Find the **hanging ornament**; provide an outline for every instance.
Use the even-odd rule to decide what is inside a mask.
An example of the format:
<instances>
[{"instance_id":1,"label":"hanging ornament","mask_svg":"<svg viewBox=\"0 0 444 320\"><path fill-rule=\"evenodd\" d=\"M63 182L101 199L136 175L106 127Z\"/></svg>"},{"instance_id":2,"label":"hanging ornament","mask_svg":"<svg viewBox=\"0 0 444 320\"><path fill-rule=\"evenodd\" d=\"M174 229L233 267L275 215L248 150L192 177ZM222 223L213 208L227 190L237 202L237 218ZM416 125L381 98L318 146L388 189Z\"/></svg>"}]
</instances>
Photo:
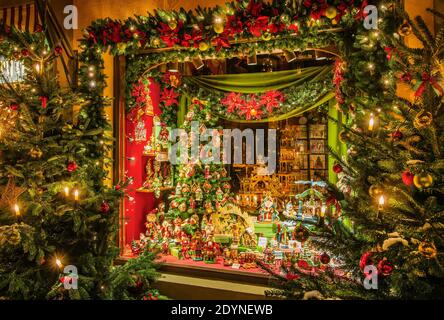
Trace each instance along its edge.
<instances>
[{"instance_id":1,"label":"hanging ornament","mask_svg":"<svg viewBox=\"0 0 444 320\"><path fill-rule=\"evenodd\" d=\"M174 201L171 201L170 206L172 209L177 209L179 205L178 204L176 200L172 200Z\"/></svg>"},{"instance_id":2,"label":"hanging ornament","mask_svg":"<svg viewBox=\"0 0 444 320\"><path fill-rule=\"evenodd\" d=\"M398 34L404 37L405 37L409 36L412 32L412 27L408 21L406 20L405 19L398 29Z\"/></svg>"},{"instance_id":3,"label":"hanging ornament","mask_svg":"<svg viewBox=\"0 0 444 320\"><path fill-rule=\"evenodd\" d=\"M338 139L339 137L339 141L343 143L347 143L350 139L351 135L350 135L349 131L345 130L342 130L339 134Z\"/></svg>"},{"instance_id":4,"label":"hanging ornament","mask_svg":"<svg viewBox=\"0 0 444 320\"><path fill-rule=\"evenodd\" d=\"M369 195L373 198L379 198L383 193L383 189L381 185L375 184L377 185L374 185L370 186L369 191Z\"/></svg>"},{"instance_id":5,"label":"hanging ornament","mask_svg":"<svg viewBox=\"0 0 444 320\"><path fill-rule=\"evenodd\" d=\"M194 117L194 113L191 109L187 114L186 116L186 120L188 121L192 121Z\"/></svg>"},{"instance_id":6,"label":"hanging ornament","mask_svg":"<svg viewBox=\"0 0 444 320\"><path fill-rule=\"evenodd\" d=\"M395 141L400 141L403 137L403 135L401 131L399 130L397 130L391 134L391 136L394 142Z\"/></svg>"},{"instance_id":7,"label":"hanging ornament","mask_svg":"<svg viewBox=\"0 0 444 320\"><path fill-rule=\"evenodd\" d=\"M332 19L336 18L337 14L337 9L333 6L331 6L327 8L325 12L325 16L330 19Z\"/></svg>"},{"instance_id":8,"label":"hanging ornament","mask_svg":"<svg viewBox=\"0 0 444 320\"><path fill-rule=\"evenodd\" d=\"M320 257L320 262L323 264L329 264L331 260L330 256L326 253L323 253Z\"/></svg>"},{"instance_id":9,"label":"hanging ornament","mask_svg":"<svg viewBox=\"0 0 444 320\"><path fill-rule=\"evenodd\" d=\"M211 191L212 187L211 183L208 182L210 181L205 181L203 185L204 190L207 192Z\"/></svg>"},{"instance_id":10,"label":"hanging ornament","mask_svg":"<svg viewBox=\"0 0 444 320\"><path fill-rule=\"evenodd\" d=\"M190 197L189 202L189 204L190 208L194 210L195 208L196 210L196 202L193 197Z\"/></svg>"},{"instance_id":11,"label":"hanging ornament","mask_svg":"<svg viewBox=\"0 0 444 320\"><path fill-rule=\"evenodd\" d=\"M341 164L338 163L334 165L333 168L332 167L334 173L338 174L342 172L343 172L343 166L342 168Z\"/></svg>"},{"instance_id":12,"label":"hanging ornament","mask_svg":"<svg viewBox=\"0 0 444 320\"><path fill-rule=\"evenodd\" d=\"M422 110L416 116L413 123L415 128L419 130L427 127L432 123L433 119L433 115L429 112Z\"/></svg>"},{"instance_id":13,"label":"hanging ornament","mask_svg":"<svg viewBox=\"0 0 444 320\"><path fill-rule=\"evenodd\" d=\"M105 201L103 201L101 205L101 212L104 213L108 213L110 210L110 205Z\"/></svg>"},{"instance_id":14,"label":"hanging ornament","mask_svg":"<svg viewBox=\"0 0 444 320\"><path fill-rule=\"evenodd\" d=\"M402 173L402 180L405 185L410 187L411 186L413 185L414 181L414 174L412 173L408 170L407 170Z\"/></svg>"},{"instance_id":15,"label":"hanging ornament","mask_svg":"<svg viewBox=\"0 0 444 320\"><path fill-rule=\"evenodd\" d=\"M176 185L176 187L175 192L176 196L181 196L182 194L182 186L180 182Z\"/></svg>"},{"instance_id":16,"label":"hanging ornament","mask_svg":"<svg viewBox=\"0 0 444 320\"><path fill-rule=\"evenodd\" d=\"M21 54L23 57L27 57L31 54L30 53L27 49L23 49L21 52Z\"/></svg>"},{"instance_id":17,"label":"hanging ornament","mask_svg":"<svg viewBox=\"0 0 444 320\"><path fill-rule=\"evenodd\" d=\"M181 213L185 213L187 210L187 206L185 202L182 202L179 206L178 208Z\"/></svg>"},{"instance_id":18,"label":"hanging ornament","mask_svg":"<svg viewBox=\"0 0 444 320\"><path fill-rule=\"evenodd\" d=\"M219 187L216 192L216 197L218 201L222 201L224 194L224 193L220 187Z\"/></svg>"},{"instance_id":19,"label":"hanging ornament","mask_svg":"<svg viewBox=\"0 0 444 320\"><path fill-rule=\"evenodd\" d=\"M41 158L43 154L42 150L36 147L34 148L32 148L29 152L29 156L30 154L31 158L37 159Z\"/></svg>"},{"instance_id":20,"label":"hanging ornament","mask_svg":"<svg viewBox=\"0 0 444 320\"><path fill-rule=\"evenodd\" d=\"M378 275L383 276L389 276L393 272L394 268L392 264L387 258L383 258L380 262L379 260L378 266L377 264Z\"/></svg>"},{"instance_id":21,"label":"hanging ornament","mask_svg":"<svg viewBox=\"0 0 444 320\"><path fill-rule=\"evenodd\" d=\"M191 191L189 185L185 183L182 186L182 194L185 196L187 196L190 192Z\"/></svg>"},{"instance_id":22,"label":"hanging ornament","mask_svg":"<svg viewBox=\"0 0 444 320\"><path fill-rule=\"evenodd\" d=\"M140 120L137 124L135 129L134 138L135 141L146 141L147 139L147 130L145 126L145 122L142 120Z\"/></svg>"},{"instance_id":23,"label":"hanging ornament","mask_svg":"<svg viewBox=\"0 0 444 320\"><path fill-rule=\"evenodd\" d=\"M216 32L214 33L220 34L224 32L224 26L223 19L219 17L217 18L216 18L214 23L213 24L213 30Z\"/></svg>"},{"instance_id":24,"label":"hanging ornament","mask_svg":"<svg viewBox=\"0 0 444 320\"><path fill-rule=\"evenodd\" d=\"M39 99L41 103L41 107L44 109L48 108L47 107L48 101L48 97L44 96L40 96Z\"/></svg>"},{"instance_id":25,"label":"hanging ornament","mask_svg":"<svg viewBox=\"0 0 444 320\"><path fill-rule=\"evenodd\" d=\"M64 49L60 46L56 46L54 49L54 52L57 56L62 54L63 50Z\"/></svg>"},{"instance_id":26,"label":"hanging ornament","mask_svg":"<svg viewBox=\"0 0 444 320\"><path fill-rule=\"evenodd\" d=\"M77 170L77 165L75 161L70 161L67 165L67 171L71 173Z\"/></svg>"},{"instance_id":27,"label":"hanging ornament","mask_svg":"<svg viewBox=\"0 0 444 320\"><path fill-rule=\"evenodd\" d=\"M430 187L433 183L433 176L425 172L422 173L418 174L415 175L413 180L414 184L417 188L422 189Z\"/></svg>"},{"instance_id":28,"label":"hanging ornament","mask_svg":"<svg viewBox=\"0 0 444 320\"><path fill-rule=\"evenodd\" d=\"M210 167L209 165L205 165L204 173L205 179L211 179L212 177L210 171Z\"/></svg>"},{"instance_id":29,"label":"hanging ornament","mask_svg":"<svg viewBox=\"0 0 444 320\"><path fill-rule=\"evenodd\" d=\"M435 245L433 243L429 242L423 242L419 244L418 249L418 250L422 255L428 259L430 259L435 258L437 254L437 250Z\"/></svg>"},{"instance_id":30,"label":"hanging ornament","mask_svg":"<svg viewBox=\"0 0 444 320\"><path fill-rule=\"evenodd\" d=\"M227 191L225 192L229 192L230 189L231 191L231 184L227 182L226 181L223 185L223 189Z\"/></svg>"},{"instance_id":31,"label":"hanging ornament","mask_svg":"<svg viewBox=\"0 0 444 320\"><path fill-rule=\"evenodd\" d=\"M211 202L212 201L207 200L205 203L205 206L204 206L206 210L206 213L209 214L213 213L213 206Z\"/></svg>"},{"instance_id":32,"label":"hanging ornament","mask_svg":"<svg viewBox=\"0 0 444 320\"><path fill-rule=\"evenodd\" d=\"M168 27L172 30L175 30L177 27L177 21L174 19L169 19L168 23Z\"/></svg>"},{"instance_id":33,"label":"hanging ornament","mask_svg":"<svg viewBox=\"0 0 444 320\"><path fill-rule=\"evenodd\" d=\"M203 192L200 186L197 186L195 190L195 197L196 201L202 201L203 199Z\"/></svg>"},{"instance_id":34,"label":"hanging ornament","mask_svg":"<svg viewBox=\"0 0 444 320\"><path fill-rule=\"evenodd\" d=\"M299 225L294 228L293 235L294 239L299 242L304 242L308 239L310 235L310 231L305 227L303 225Z\"/></svg>"}]
</instances>

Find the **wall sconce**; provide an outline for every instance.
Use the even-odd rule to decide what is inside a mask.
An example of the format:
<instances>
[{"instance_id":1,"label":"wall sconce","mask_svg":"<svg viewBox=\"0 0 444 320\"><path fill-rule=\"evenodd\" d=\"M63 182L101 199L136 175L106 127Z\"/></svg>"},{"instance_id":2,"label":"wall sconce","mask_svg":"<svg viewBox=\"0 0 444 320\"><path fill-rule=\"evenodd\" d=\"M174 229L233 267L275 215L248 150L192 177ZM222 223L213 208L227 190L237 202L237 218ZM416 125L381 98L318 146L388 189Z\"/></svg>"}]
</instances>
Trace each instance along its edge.
<instances>
[{"instance_id":1,"label":"wall sconce","mask_svg":"<svg viewBox=\"0 0 444 320\"><path fill-rule=\"evenodd\" d=\"M168 70L171 72L178 72L179 70L179 64L177 61L175 62L168 63Z\"/></svg>"},{"instance_id":2,"label":"wall sconce","mask_svg":"<svg viewBox=\"0 0 444 320\"><path fill-rule=\"evenodd\" d=\"M204 62L202 60L200 56L196 56L198 57L193 58L192 63L195 68L197 69L195 70L199 70L204 67Z\"/></svg>"},{"instance_id":3,"label":"wall sconce","mask_svg":"<svg viewBox=\"0 0 444 320\"><path fill-rule=\"evenodd\" d=\"M283 53L285 58L288 63L292 62L292 61L296 60L297 56L296 55L293 51L284 50Z\"/></svg>"}]
</instances>

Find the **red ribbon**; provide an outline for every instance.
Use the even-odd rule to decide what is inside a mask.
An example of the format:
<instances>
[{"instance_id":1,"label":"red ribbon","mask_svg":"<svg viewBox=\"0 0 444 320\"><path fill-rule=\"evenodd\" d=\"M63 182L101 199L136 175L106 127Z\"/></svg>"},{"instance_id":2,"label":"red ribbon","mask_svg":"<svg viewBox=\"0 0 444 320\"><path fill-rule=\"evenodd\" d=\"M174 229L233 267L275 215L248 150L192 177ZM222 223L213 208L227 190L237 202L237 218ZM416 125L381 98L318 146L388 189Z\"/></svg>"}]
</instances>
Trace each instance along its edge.
<instances>
[{"instance_id":1,"label":"red ribbon","mask_svg":"<svg viewBox=\"0 0 444 320\"><path fill-rule=\"evenodd\" d=\"M422 75L422 82L415 93L415 97L419 97L422 96L428 83L430 85L438 91L440 96L444 94L444 90L443 89L439 84L436 78L424 72Z\"/></svg>"}]
</instances>

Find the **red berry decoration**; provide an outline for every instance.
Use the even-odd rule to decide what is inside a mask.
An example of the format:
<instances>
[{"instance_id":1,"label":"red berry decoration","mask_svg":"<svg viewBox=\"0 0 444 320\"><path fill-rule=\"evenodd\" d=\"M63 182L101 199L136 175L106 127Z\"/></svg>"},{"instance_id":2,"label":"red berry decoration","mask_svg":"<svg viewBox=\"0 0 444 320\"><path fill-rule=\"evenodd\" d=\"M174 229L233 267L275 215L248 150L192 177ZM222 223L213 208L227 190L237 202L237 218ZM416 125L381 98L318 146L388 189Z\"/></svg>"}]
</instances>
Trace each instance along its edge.
<instances>
[{"instance_id":1,"label":"red berry decoration","mask_svg":"<svg viewBox=\"0 0 444 320\"><path fill-rule=\"evenodd\" d=\"M60 46L56 46L54 49L55 54L58 55L62 54L63 50L64 49Z\"/></svg>"},{"instance_id":2,"label":"red berry decoration","mask_svg":"<svg viewBox=\"0 0 444 320\"><path fill-rule=\"evenodd\" d=\"M335 164L333 167L333 171L337 174L341 173L343 171L343 167L339 164Z\"/></svg>"},{"instance_id":3,"label":"red berry decoration","mask_svg":"<svg viewBox=\"0 0 444 320\"><path fill-rule=\"evenodd\" d=\"M384 276L389 276L392 272L394 268L390 261L387 260L387 258L383 258L383 260L379 261L377 268L378 270L378 274Z\"/></svg>"},{"instance_id":4,"label":"red berry decoration","mask_svg":"<svg viewBox=\"0 0 444 320\"><path fill-rule=\"evenodd\" d=\"M77 165L75 161L72 161L68 163L67 167L67 171L71 173L77 170Z\"/></svg>"},{"instance_id":5,"label":"red berry decoration","mask_svg":"<svg viewBox=\"0 0 444 320\"><path fill-rule=\"evenodd\" d=\"M409 171L410 170L405 170L402 175L402 179L403 183L407 186L412 186L414 182L414 174Z\"/></svg>"},{"instance_id":6,"label":"red berry decoration","mask_svg":"<svg viewBox=\"0 0 444 320\"><path fill-rule=\"evenodd\" d=\"M27 49L23 49L21 52L21 55L24 57L28 57L30 53L29 52Z\"/></svg>"},{"instance_id":7,"label":"red berry decoration","mask_svg":"<svg viewBox=\"0 0 444 320\"><path fill-rule=\"evenodd\" d=\"M101 212L104 213L108 213L110 211L110 207L108 203L104 201L101 205Z\"/></svg>"},{"instance_id":8,"label":"red berry decoration","mask_svg":"<svg viewBox=\"0 0 444 320\"><path fill-rule=\"evenodd\" d=\"M323 264L329 264L331 260L330 256L326 253L323 253L320 257L320 262Z\"/></svg>"},{"instance_id":9,"label":"red berry decoration","mask_svg":"<svg viewBox=\"0 0 444 320\"><path fill-rule=\"evenodd\" d=\"M394 141L398 141L402 139L403 137L403 135L401 131L400 130L396 130L396 131L392 133L392 137Z\"/></svg>"}]
</instances>

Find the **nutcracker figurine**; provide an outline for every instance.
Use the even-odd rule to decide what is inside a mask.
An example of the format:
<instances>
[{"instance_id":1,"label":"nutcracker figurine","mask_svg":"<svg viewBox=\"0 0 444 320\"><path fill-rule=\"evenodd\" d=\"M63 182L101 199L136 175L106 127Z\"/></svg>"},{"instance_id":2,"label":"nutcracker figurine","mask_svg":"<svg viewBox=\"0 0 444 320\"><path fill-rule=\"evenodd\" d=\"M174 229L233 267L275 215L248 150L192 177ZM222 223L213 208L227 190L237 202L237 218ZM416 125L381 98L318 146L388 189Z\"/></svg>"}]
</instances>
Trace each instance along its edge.
<instances>
[{"instance_id":1,"label":"nutcracker figurine","mask_svg":"<svg viewBox=\"0 0 444 320\"><path fill-rule=\"evenodd\" d=\"M194 261L201 261L203 258L202 252L203 248L202 235L200 231L196 231L193 237L192 246L191 244L192 253L192 257Z\"/></svg>"},{"instance_id":2,"label":"nutcracker figurine","mask_svg":"<svg viewBox=\"0 0 444 320\"><path fill-rule=\"evenodd\" d=\"M178 245L181 241L182 229L182 222L183 222L181 218L180 217L176 217L178 218L174 219L174 235L175 241Z\"/></svg>"},{"instance_id":3,"label":"nutcracker figurine","mask_svg":"<svg viewBox=\"0 0 444 320\"><path fill-rule=\"evenodd\" d=\"M207 263L211 264L215 263L217 252L217 246L214 242L212 237L209 237L204 247L204 262Z\"/></svg>"},{"instance_id":4,"label":"nutcracker figurine","mask_svg":"<svg viewBox=\"0 0 444 320\"><path fill-rule=\"evenodd\" d=\"M167 239L163 239L161 245L161 250L162 254L166 255L170 255L170 253L169 240Z\"/></svg>"},{"instance_id":5,"label":"nutcracker figurine","mask_svg":"<svg viewBox=\"0 0 444 320\"><path fill-rule=\"evenodd\" d=\"M190 247L189 238L185 235L182 236L181 245L181 258L184 259L188 259L190 258L189 251Z\"/></svg>"}]
</instances>

